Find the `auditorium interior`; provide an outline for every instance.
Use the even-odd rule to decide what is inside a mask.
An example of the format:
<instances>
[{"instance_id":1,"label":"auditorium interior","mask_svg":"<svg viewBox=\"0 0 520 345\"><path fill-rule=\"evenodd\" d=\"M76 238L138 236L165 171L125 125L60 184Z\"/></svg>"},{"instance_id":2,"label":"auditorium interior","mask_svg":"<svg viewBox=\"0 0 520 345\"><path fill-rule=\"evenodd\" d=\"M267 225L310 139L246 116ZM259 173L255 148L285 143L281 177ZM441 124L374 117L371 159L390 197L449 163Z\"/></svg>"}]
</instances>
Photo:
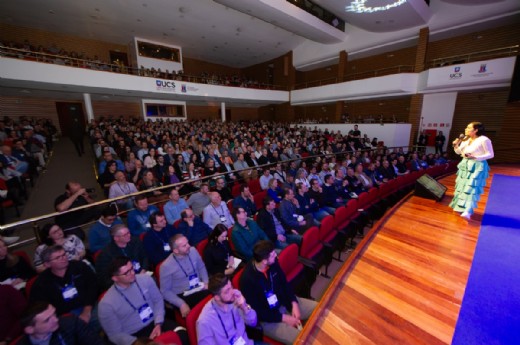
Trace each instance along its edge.
<instances>
[{"instance_id":1,"label":"auditorium interior","mask_svg":"<svg viewBox=\"0 0 520 345\"><path fill-rule=\"evenodd\" d=\"M33 263L34 250L41 241L41 228L59 216L54 199L65 192L64 183L76 181L89 190L94 202L79 209L92 211L145 194L162 211L172 187L182 190L186 199L206 182L214 192L216 176L224 176L229 191L236 197L242 184L258 187L238 170L211 175L204 168L176 186L166 183L110 201L103 186L97 132L108 143L115 133L134 132L150 145L150 137L160 142L156 150L166 157L167 146L175 146L176 156L192 144L197 153L227 144L230 164L236 160L232 147L246 154L246 146L285 153L282 163L288 175L293 163L310 173L312 167L327 163L335 171L351 156L366 157L365 168L384 155L412 157L412 152L431 160L431 165L362 191L334 213L321 220L296 251L284 266L293 275L292 287L319 302L294 344L465 344L454 336L494 174L520 176L520 61L520 1L514 0L201 0L115 1L21 0L0 2L0 146L14 148L28 130L48 133L41 150L15 187L0 181L0 235L17 240L8 247ZM453 196L459 158L450 145L472 121L482 122L494 148L490 179L473 218L468 222L455 215L447 205ZM79 155L73 143L79 125L85 152ZM253 197L258 211L267 192L256 188ZM422 196L417 190L428 175L433 180ZM258 178L266 168L275 171L275 160L258 168ZM357 127L367 142L351 137ZM85 234L97 218L80 225ZM298 144L306 153L289 156ZM360 144L357 155L346 143ZM129 210L121 208L119 214L124 221ZM435 141L438 135L445 136L439 148ZM170 130L167 141L157 133ZM279 344L276 340L264 338L268 343Z\"/></svg>"}]
</instances>

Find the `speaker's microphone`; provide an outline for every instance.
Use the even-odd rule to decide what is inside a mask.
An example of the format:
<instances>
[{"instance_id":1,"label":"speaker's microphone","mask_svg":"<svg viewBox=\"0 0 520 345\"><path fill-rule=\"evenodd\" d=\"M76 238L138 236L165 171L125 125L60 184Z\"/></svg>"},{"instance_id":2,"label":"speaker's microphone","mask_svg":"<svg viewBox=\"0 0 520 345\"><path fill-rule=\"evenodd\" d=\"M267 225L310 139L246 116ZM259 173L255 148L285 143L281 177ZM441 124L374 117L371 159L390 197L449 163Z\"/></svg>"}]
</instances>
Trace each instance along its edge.
<instances>
[{"instance_id":1,"label":"speaker's microphone","mask_svg":"<svg viewBox=\"0 0 520 345\"><path fill-rule=\"evenodd\" d=\"M466 137L465 134L463 134L461 133L458 138L461 140L462 140Z\"/></svg>"}]
</instances>

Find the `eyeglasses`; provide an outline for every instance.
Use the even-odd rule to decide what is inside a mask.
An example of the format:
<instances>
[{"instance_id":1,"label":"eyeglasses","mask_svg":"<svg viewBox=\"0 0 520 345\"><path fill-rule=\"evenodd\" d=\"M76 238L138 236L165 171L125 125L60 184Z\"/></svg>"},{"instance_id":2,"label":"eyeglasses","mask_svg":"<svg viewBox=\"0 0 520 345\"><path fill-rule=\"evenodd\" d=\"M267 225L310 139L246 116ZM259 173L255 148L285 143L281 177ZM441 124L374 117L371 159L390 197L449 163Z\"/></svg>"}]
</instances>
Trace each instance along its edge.
<instances>
[{"instance_id":1,"label":"eyeglasses","mask_svg":"<svg viewBox=\"0 0 520 345\"><path fill-rule=\"evenodd\" d=\"M130 236L130 232L124 232L126 233L122 233L115 235L119 237L123 237Z\"/></svg>"},{"instance_id":2,"label":"eyeglasses","mask_svg":"<svg viewBox=\"0 0 520 345\"><path fill-rule=\"evenodd\" d=\"M128 276L132 274L130 273L135 273L134 269L132 268L134 267L131 268L126 271L119 274L117 275L120 276Z\"/></svg>"}]
</instances>

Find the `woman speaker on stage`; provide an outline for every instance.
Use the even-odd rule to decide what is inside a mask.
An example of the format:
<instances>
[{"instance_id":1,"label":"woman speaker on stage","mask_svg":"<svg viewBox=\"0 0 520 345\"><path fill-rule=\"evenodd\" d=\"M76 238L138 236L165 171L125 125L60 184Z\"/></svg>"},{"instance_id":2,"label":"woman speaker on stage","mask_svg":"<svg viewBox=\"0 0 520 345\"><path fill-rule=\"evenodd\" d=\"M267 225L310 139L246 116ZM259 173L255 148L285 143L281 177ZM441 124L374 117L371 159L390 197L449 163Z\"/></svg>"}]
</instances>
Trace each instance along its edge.
<instances>
[{"instance_id":1,"label":"woman speaker on stage","mask_svg":"<svg viewBox=\"0 0 520 345\"><path fill-rule=\"evenodd\" d=\"M461 155L463 159L458 165L458 169L456 181L454 197L450 204L454 211L461 212L461 216L469 221L486 184L486 180L489 175L489 168L487 160L494 157L493 147L490 139L485 136L485 129L481 122L472 122L466 127L464 135L453 141L454 150L457 154Z\"/></svg>"}]
</instances>

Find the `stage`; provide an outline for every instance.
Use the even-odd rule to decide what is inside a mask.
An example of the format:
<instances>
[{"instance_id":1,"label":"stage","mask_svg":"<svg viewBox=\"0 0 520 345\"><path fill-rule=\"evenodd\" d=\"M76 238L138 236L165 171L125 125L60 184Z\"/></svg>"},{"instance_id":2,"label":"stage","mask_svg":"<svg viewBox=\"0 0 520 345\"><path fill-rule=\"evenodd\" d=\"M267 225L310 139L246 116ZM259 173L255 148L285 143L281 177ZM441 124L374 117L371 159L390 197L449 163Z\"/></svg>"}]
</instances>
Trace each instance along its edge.
<instances>
[{"instance_id":1,"label":"stage","mask_svg":"<svg viewBox=\"0 0 520 345\"><path fill-rule=\"evenodd\" d=\"M305 344L451 344L459 316L481 229L481 222L486 208L494 174L520 176L520 167L516 165L494 165L486 188L471 221L467 221L447 207L453 196L455 174L438 180L449 189L441 202L410 195L395 206L376 224L337 274L296 343ZM470 279L470 284L476 284L474 279ZM467 325L462 324L458 326L467 329Z\"/></svg>"}]
</instances>

